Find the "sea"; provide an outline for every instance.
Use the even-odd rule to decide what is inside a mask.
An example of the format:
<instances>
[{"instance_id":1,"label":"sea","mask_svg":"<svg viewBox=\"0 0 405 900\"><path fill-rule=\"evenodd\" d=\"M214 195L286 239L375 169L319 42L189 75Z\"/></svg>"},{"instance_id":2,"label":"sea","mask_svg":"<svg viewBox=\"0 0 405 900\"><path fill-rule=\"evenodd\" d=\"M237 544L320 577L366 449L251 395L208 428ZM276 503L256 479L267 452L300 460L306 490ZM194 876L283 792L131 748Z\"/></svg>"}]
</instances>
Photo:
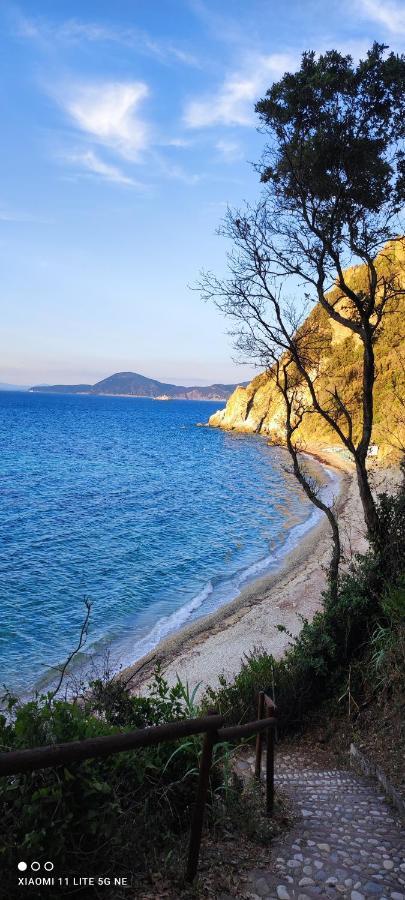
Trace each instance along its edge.
<instances>
[{"instance_id":1,"label":"sea","mask_svg":"<svg viewBox=\"0 0 405 900\"><path fill-rule=\"evenodd\" d=\"M225 404L194 401L160 401L122 397L0 392L0 684L22 696L45 689L77 643L85 612L84 599L91 600L91 613L87 641L76 660L82 670L107 664L113 670L134 662L166 636L233 599L250 582L277 569L285 555L315 523L318 515L291 474L287 454L258 435L241 435L205 427L210 414ZM312 473L328 491L328 476L319 464L312 461Z\"/></svg>"}]
</instances>

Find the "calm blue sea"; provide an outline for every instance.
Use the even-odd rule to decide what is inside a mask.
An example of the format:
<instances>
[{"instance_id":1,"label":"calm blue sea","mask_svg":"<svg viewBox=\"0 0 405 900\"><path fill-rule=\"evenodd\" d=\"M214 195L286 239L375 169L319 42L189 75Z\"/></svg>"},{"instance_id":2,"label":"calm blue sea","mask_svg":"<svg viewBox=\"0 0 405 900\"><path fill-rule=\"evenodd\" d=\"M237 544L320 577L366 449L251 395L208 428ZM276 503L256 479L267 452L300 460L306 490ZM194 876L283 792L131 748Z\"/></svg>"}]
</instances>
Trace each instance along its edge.
<instances>
[{"instance_id":1,"label":"calm blue sea","mask_svg":"<svg viewBox=\"0 0 405 900\"><path fill-rule=\"evenodd\" d=\"M220 403L182 401L160 402L140 399L0 392L1 499L0 514L0 682L25 693L52 666L60 663L76 643L83 616L83 597L94 601L86 653L100 655L110 645L113 659L129 664L157 643L158 639L198 616L204 615L236 595L240 587L277 565L281 557L309 525L313 507L302 496L293 477L285 471L287 460L283 450L268 447L261 437L231 434L196 426L207 419Z\"/></svg>"}]
</instances>

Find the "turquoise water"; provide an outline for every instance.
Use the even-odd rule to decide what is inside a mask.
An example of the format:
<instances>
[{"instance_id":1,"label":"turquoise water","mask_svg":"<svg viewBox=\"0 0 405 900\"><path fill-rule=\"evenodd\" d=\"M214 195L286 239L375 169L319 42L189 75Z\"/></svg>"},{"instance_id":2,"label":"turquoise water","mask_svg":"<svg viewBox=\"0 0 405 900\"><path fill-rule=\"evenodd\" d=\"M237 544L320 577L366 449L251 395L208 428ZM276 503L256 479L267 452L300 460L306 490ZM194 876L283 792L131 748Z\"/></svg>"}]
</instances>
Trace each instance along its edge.
<instances>
[{"instance_id":1,"label":"turquoise water","mask_svg":"<svg viewBox=\"0 0 405 900\"><path fill-rule=\"evenodd\" d=\"M0 393L1 499L0 524L0 682L20 691L29 690L51 665L59 664L76 643L83 616L83 597L89 597L94 603L85 654L99 656L110 646L113 661L129 663L156 644L160 638L234 597L245 583L277 566L281 557L311 523L312 507L301 493L293 477L285 471L287 460L283 450L269 447L261 437L237 435L195 426L206 419L221 404L185 401L158 402L140 399L37 394Z\"/></svg>"}]
</instances>

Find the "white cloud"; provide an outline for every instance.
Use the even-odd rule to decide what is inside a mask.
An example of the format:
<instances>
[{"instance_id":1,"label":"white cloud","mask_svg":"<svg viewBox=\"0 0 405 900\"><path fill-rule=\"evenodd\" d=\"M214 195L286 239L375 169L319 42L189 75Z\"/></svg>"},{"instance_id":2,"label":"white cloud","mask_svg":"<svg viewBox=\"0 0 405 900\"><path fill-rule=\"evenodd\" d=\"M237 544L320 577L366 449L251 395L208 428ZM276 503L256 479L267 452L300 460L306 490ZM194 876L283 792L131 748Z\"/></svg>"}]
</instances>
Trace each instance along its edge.
<instances>
[{"instance_id":1,"label":"white cloud","mask_svg":"<svg viewBox=\"0 0 405 900\"><path fill-rule=\"evenodd\" d=\"M64 158L67 162L71 163L100 178L103 180L126 186L143 188L143 185L132 178L126 175L116 166L105 162L92 150L88 150L83 152L68 154Z\"/></svg>"},{"instance_id":2,"label":"white cloud","mask_svg":"<svg viewBox=\"0 0 405 900\"><path fill-rule=\"evenodd\" d=\"M405 6L392 0L368 0L360 0L360 9L364 12L366 16L382 25L395 35L401 34L405 34Z\"/></svg>"},{"instance_id":3,"label":"white cloud","mask_svg":"<svg viewBox=\"0 0 405 900\"><path fill-rule=\"evenodd\" d=\"M107 82L99 84L84 84L59 94L59 101L78 128L94 139L112 149L125 158L134 161L138 159L141 152L148 146L150 137L148 126L139 115L139 107L150 91L144 82Z\"/></svg>"},{"instance_id":4,"label":"white cloud","mask_svg":"<svg viewBox=\"0 0 405 900\"><path fill-rule=\"evenodd\" d=\"M189 102L185 110L184 119L186 126L190 128L201 128L213 126L218 124L246 126L251 125L254 120L254 104L271 82L283 75L285 71L295 65L295 59L289 54L272 54L268 56L261 55L256 56L242 72L237 72L229 75L215 93Z\"/></svg>"}]
</instances>

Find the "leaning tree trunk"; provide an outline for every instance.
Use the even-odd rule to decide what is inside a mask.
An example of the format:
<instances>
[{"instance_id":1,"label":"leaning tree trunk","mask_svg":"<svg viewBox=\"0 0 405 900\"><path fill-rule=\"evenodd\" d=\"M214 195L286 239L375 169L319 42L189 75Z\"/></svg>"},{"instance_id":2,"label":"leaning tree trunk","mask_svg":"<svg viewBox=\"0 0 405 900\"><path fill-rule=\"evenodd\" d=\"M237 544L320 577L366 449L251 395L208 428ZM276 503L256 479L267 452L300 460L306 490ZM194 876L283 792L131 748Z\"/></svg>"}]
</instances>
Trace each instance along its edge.
<instances>
[{"instance_id":1,"label":"leaning tree trunk","mask_svg":"<svg viewBox=\"0 0 405 900\"><path fill-rule=\"evenodd\" d=\"M367 322L363 327L362 339L363 343L363 424L361 438L356 450L355 459L357 478L359 490L369 540L375 539L378 534L378 516L375 501L372 494L366 463L367 455L371 440L374 414L374 399L375 363L373 343L373 334L370 326Z\"/></svg>"},{"instance_id":2,"label":"leaning tree trunk","mask_svg":"<svg viewBox=\"0 0 405 900\"><path fill-rule=\"evenodd\" d=\"M315 506L325 514L331 527L333 544L328 576L330 595L333 602L336 602L338 598L339 576L339 571L341 556L341 545L339 528L336 516L331 508L325 503L321 499L316 491L306 477L301 469L298 458L298 451L292 439L292 428L290 423L291 411L289 404L288 398L285 397L287 410L286 433L286 438L287 448L292 460L294 474L299 483L310 500Z\"/></svg>"},{"instance_id":3,"label":"leaning tree trunk","mask_svg":"<svg viewBox=\"0 0 405 900\"><path fill-rule=\"evenodd\" d=\"M355 462L358 486L366 524L368 536L371 540L375 539L378 535L378 516L375 501L372 494L367 470L365 460L360 459L356 456Z\"/></svg>"}]
</instances>

